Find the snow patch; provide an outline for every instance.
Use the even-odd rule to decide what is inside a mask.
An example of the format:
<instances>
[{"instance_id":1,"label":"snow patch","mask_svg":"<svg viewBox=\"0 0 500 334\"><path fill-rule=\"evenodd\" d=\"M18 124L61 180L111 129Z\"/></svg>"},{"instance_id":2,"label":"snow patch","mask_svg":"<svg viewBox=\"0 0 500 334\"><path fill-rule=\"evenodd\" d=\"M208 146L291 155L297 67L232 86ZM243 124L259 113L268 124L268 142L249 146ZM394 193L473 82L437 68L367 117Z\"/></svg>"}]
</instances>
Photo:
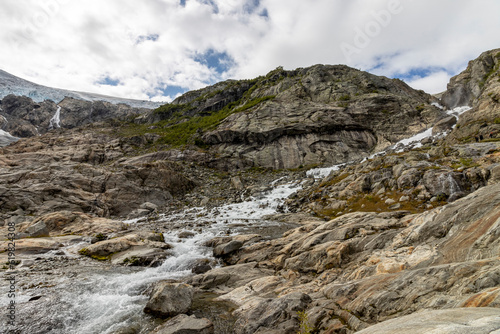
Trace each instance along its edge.
<instances>
[{"instance_id":1,"label":"snow patch","mask_svg":"<svg viewBox=\"0 0 500 334\"><path fill-rule=\"evenodd\" d=\"M321 168L315 168L310 170L305 173L309 177L313 177L316 179L322 179L330 175L331 172L338 171L338 170L346 165L345 163L341 164L340 164L329 167Z\"/></svg>"}]
</instances>

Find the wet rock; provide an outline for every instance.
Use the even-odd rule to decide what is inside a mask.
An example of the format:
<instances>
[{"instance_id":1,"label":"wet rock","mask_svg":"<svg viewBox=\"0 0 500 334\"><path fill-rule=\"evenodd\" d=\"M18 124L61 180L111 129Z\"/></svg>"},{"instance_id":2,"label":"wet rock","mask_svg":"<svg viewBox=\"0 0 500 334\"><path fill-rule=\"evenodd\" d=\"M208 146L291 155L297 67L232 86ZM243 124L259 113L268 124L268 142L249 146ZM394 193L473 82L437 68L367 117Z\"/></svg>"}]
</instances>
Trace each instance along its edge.
<instances>
[{"instance_id":1,"label":"wet rock","mask_svg":"<svg viewBox=\"0 0 500 334\"><path fill-rule=\"evenodd\" d=\"M156 248L152 248L148 246L135 246L125 251L116 253L112 255L111 259L111 263L116 264L121 264L129 266L148 266L155 267L160 266L165 259L171 254L164 249Z\"/></svg>"},{"instance_id":2,"label":"wet rock","mask_svg":"<svg viewBox=\"0 0 500 334\"><path fill-rule=\"evenodd\" d=\"M181 239L191 238L196 235L195 234L195 233L190 231L183 231L178 234L178 237Z\"/></svg>"},{"instance_id":3,"label":"wet rock","mask_svg":"<svg viewBox=\"0 0 500 334\"><path fill-rule=\"evenodd\" d=\"M191 306L194 293L193 287L187 284L166 282L160 282L155 285L151 294L148 302L144 309L144 312L152 314L159 317L172 317L187 312Z\"/></svg>"},{"instance_id":4,"label":"wet rock","mask_svg":"<svg viewBox=\"0 0 500 334\"><path fill-rule=\"evenodd\" d=\"M135 232L137 233L132 233L119 237L101 241L81 249L79 254L97 258L107 258L115 254L122 260L122 256L128 257L126 251L135 249L135 251L130 254L130 258L134 256L149 258L158 252L155 248L159 248L163 250L171 248L171 246L163 242L163 235L158 233L146 232Z\"/></svg>"},{"instance_id":5,"label":"wet rock","mask_svg":"<svg viewBox=\"0 0 500 334\"><path fill-rule=\"evenodd\" d=\"M268 276L274 271L263 268L259 268L258 263L251 263L239 264L226 267L215 268L203 274L195 276L187 280L187 283L205 290L212 289L216 291L226 291L245 284L258 278Z\"/></svg>"},{"instance_id":6,"label":"wet rock","mask_svg":"<svg viewBox=\"0 0 500 334\"><path fill-rule=\"evenodd\" d=\"M158 327L151 333L158 334L214 334L214 325L209 319L205 318L198 319L193 315L189 316L184 314L181 314L169 320L162 325Z\"/></svg>"},{"instance_id":7,"label":"wet rock","mask_svg":"<svg viewBox=\"0 0 500 334\"><path fill-rule=\"evenodd\" d=\"M453 126L457 123L457 118L454 116L449 116L437 122L433 127L432 131L432 135L435 135L451 130Z\"/></svg>"},{"instance_id":8,"label":"wet rock","mask_svg":"<svg viewBox=\"0 0 500 334\"><path fill-rule=\"evenodd\" d=\"M214 257L222 257L230 254L238 250L243 246L243 242L235 240L225 244L219 245L214 248L213 253Z\"/></svg>"}]
</instances>

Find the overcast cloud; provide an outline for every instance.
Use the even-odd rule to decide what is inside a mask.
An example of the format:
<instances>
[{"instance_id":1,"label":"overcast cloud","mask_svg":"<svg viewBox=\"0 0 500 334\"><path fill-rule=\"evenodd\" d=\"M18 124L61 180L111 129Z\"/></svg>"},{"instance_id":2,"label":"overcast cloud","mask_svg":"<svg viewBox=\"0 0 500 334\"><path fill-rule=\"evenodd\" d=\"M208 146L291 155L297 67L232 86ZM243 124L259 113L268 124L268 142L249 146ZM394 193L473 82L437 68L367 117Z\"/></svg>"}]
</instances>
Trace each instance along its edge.
<instances>
[{"instance_id":1,"label":"overcast cloud","mask_svg":"<svg viewBox=\"0 0 500 334\"><path fill-rule=\"evenodd\" d=\"M0 68L15 75L47 86L98 93L128 98L169 101L183 91L200 88L227 78L239 79L260 76L279 66L290 69L318 64L344 64L376 74L401 78L414 87L432 93L443 91L450 77L462 71L469 60L475 58L483 51L500 47L500 19L500 2L494 0L224 0L13 0L3 0L0 5Z\"/></svg>"}]
</instances>

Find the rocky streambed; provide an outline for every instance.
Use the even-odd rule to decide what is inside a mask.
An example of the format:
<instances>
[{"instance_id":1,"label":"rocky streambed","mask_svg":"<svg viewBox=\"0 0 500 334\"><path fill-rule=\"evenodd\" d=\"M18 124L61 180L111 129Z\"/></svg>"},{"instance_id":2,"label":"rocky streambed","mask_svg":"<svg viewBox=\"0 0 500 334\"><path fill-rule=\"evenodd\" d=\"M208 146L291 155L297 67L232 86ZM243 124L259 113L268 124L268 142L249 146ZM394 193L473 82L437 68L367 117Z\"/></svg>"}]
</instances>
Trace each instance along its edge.
<instances>
[{"instance_id":1,"label":"rocky streambed","mask_svg":"<svg viewBox=\"0 0 500 334\"><path fill-rule=\"evenodd\" d=\"M148 333L163 321L143 312L153 283L166 280L182 280L197 273L220 267L221 261L214 257L213 243L230 238L233 246L221 250L219 255L261 240L269 240L296 226L296 223L284 223L263 219L266 215L277 213L284 199L301 187L298 182L283 178L260 192L256 191L247 201L215 207L197 207L169 214L159 214L155 211L150 211L149 215L124 221L98 218L90 214L67 211L56 212L17 225L21 239L16 240L16 261L20 261L13 271L4 269L1 273L3 280L15 275L19 292L16 296L17 310L16 330L21 333ZM232 303L220 302L214 304L215 293L197 294L191 312L203 316L209 316L217 331L231 333L232 323L218 320L221 313L229 314ZM5 306L10 302L7 291L9 285L2 285L1 303ZM7 253L2 253L2 263L8 260ZM2 242L2 249L8 249L8 242ZM8 326L3 325L2 330L9 330Z\"/></svg>"}]
</instances>

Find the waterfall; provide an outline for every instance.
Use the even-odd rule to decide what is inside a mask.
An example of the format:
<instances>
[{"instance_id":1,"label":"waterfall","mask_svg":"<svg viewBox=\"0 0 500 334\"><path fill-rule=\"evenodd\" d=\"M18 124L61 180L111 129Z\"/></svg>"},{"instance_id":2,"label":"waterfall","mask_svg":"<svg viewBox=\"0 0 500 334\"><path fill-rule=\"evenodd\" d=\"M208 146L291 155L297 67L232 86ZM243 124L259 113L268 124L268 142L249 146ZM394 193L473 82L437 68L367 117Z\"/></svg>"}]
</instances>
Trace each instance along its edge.
<instances>
[{"instance_id":1,"label":"waterfall","mask_svg":"<svg viewBox=\"0 0 500 334\"><path fill-rule=\"evenodd\" d=\"M54 115L50 120L49 129L60 128L60 114L61 108L58 104L57 107L57 109Z\"/></svg>"}]
</instances>

